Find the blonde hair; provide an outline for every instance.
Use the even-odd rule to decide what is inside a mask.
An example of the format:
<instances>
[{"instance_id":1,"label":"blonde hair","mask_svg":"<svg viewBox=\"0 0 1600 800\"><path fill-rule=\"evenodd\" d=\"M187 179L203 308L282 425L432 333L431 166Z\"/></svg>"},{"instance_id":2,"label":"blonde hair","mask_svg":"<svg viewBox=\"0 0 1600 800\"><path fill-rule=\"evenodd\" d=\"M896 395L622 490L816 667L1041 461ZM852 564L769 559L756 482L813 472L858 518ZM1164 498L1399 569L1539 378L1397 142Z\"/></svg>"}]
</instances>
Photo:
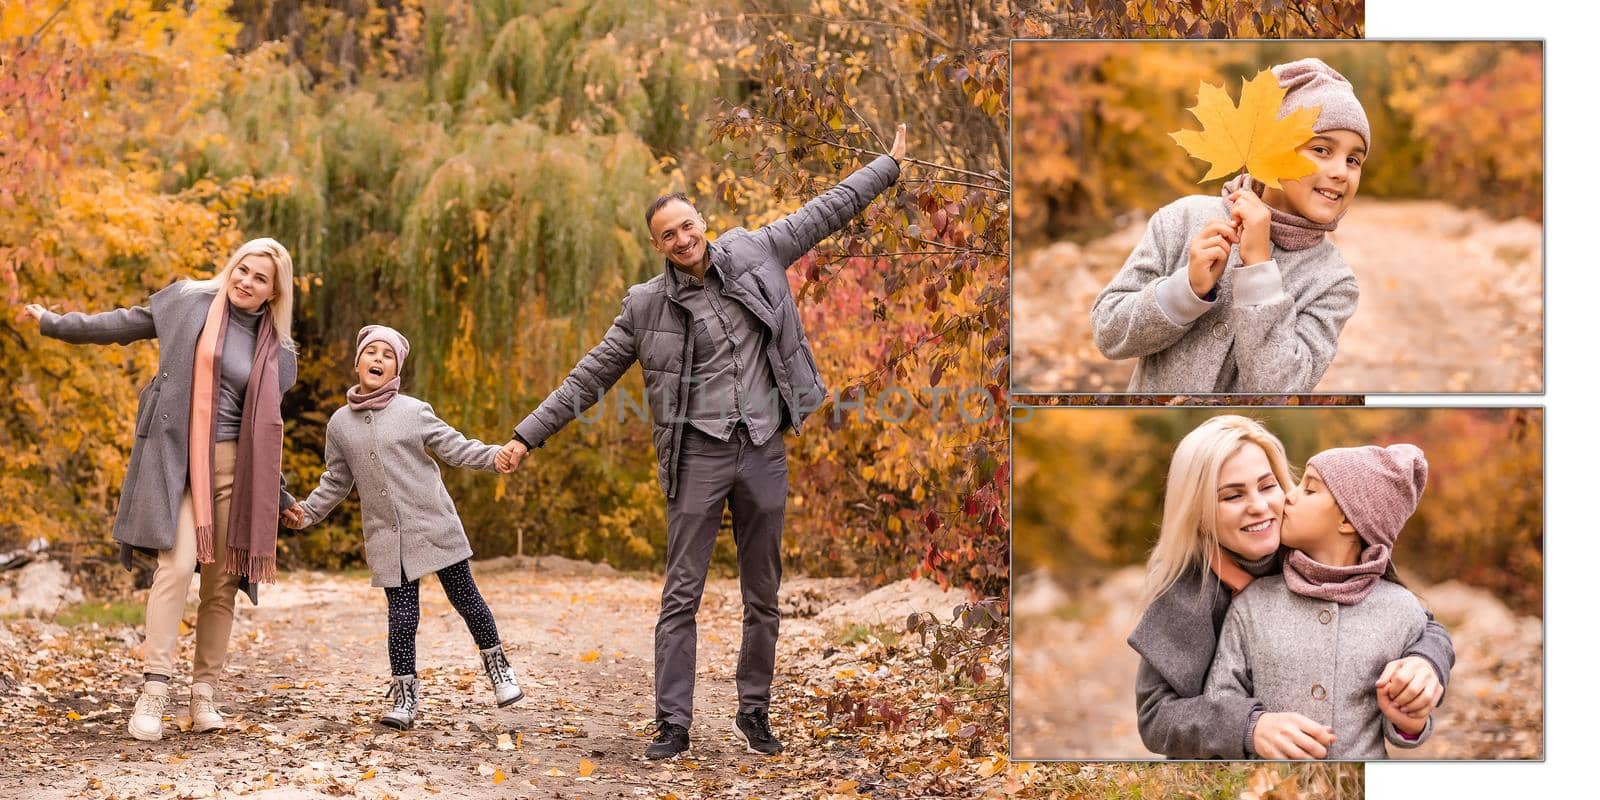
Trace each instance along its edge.
<instances>
[{"instance_id":1,"label":"blonde hair","mask_svg":"<svg viewBox=\"0 0 1600 800\"><path fill-rule=\"evenodd\" d=\"M1237 415L1221 415L1208 419L1184 437L1175 449L1167 477L1159 539L1150 556L1144 601L1146 605L1171 588L1189 569L1209 570L1218 545L1216 491L1223 463L1247 444L1255 444L1263 450L1273 473L1285 488L1292 483L1292 474L1282 442L1258 421Z\"/></svg>"},{"instance_id":2,"label":"blonde hair","mask_svg":"<svg viewBox=\"0 0 1600 800\"><path fill-rule=\"evenodd\" d=\"M293 286L294 275L292 258L286 248L274 239L262 237L248 241L235 250L224 266L208 279L186 281L180 290L184 293L221 292L227 285L229 275L242 260L253 255L267 256L274 265L274 294L267 304L281 346L293 352L298 351L291 334L294 295Z\"/></svg>"}]
</instances>

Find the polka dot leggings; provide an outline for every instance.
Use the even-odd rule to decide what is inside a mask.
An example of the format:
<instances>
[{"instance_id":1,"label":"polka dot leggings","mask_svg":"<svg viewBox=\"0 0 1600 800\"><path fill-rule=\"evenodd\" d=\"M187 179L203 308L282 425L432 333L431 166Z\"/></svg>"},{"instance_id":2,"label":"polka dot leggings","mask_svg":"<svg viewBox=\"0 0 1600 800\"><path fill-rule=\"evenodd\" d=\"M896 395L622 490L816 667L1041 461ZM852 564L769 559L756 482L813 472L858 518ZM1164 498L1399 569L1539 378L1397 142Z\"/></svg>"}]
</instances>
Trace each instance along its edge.
<instances>
[{"instance_id":1,"label":"polka dot leggings","mask_svg":"<svg viewBox=\"0 0 1600 800\"><path fill-rule=\"evenodd\" d=\"M392 675L412 675L416 673L415 642L420 617L419 600L419 581L414 580L397 587L385 587L388 604L388 641ZM464 560L439 570L436 574L450 602L466 623L479 649L489 649L499 644L497 629L492 613L486 604L471 574L468 560Z\"/></svg>"}]
</instances>

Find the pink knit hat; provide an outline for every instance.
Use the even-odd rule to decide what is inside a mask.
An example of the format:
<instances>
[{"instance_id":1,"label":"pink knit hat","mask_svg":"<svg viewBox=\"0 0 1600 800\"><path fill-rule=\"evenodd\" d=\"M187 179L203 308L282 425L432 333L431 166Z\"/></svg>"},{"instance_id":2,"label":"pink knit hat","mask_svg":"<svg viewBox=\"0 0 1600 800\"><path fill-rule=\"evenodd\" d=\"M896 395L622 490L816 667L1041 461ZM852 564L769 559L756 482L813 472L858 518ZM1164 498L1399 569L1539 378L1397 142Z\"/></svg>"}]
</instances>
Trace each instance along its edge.
<instances>
[{"instance_id":1,"label":"pink knit hat","mask_svg":"<svg viewBox=\"0 0 1600 800\"><path fill-rule=\"evenodd\" d=\"M1417 446L1402 443L1386 447L1372 446L1329 449L1308 459L1307 466L1315 468L1338 505L1364 542L1391 548L1408 518L1414 513L1427 481L1428 465L1423 452Z\"/></svg>"},{"instance_id":2,"label":"pink knit hat","mask_svg":"<svg viewBox=\"0 0 1600 800\"><path fill-rule=\"evenodd\" d=\"M356 350L356 362L358 366L360 353L372 342L377 341L389 344L396 354L396 375L398 375L409 352L410 346L406 337L393 328L381 325L367 325L362 328L358 334Z\"/></svg>"},{"instance_id":3,"label":"pink knit hat","mask_svg":"<svg viewBox=\"0 0 1600 800\"><path fill-rule=\"evenodd\" d=\"M1280 86L1288 90L1279 111L1280 118L1299 108L1320 107L1320 113L1312 129L1317 133L1343 129L1352 131L1360 135L1367 147L1371 148L1370 126L1363 107L1355 95L1352 86L1344 76L1317 58L1306 58L1272 67L1272 71Z\"/></svg>"}]
</instances>

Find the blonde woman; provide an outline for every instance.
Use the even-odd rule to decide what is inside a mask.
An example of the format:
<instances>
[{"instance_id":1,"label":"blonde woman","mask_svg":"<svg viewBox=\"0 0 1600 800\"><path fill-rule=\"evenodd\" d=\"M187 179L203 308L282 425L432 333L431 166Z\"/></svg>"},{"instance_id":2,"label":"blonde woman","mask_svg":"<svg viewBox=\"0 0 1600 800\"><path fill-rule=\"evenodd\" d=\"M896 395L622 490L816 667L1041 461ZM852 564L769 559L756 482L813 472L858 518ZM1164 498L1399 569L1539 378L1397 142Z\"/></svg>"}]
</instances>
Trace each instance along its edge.
<instances>
[{"instance_id":1,"label":"blonde woman","mask_svg":"<svg viewBox=\"0 0 1600 800\"><path fill-rule=\"evenodd\" d=\"M1333 730L1301 714L1271 711L1254 697L1206 695L1204 689L1223 624L1234 596L1258 577L1282 573L1279 554L1286 493L1294 483L1282 443L1260 423L1234 414L1211 418L1184 437L1176 449L1169 469L1159 540L1151 555L1145 612L1127 642L1142 656L1136 680L1139 731L1147 748L1173 758L1324 758L1333 742ZM1431 711L1442 697L1455 654L1446 630L1430 617L1420 637L1407 648L1403 657L1386 665L1375 691L1410 715Z\"/></svg>"},{"instance_id":2,"label":"blonde woman","mask_svg":"<svg viewBox=\"0 0 1600 800\"><path fill-rule=\"evenodd\" d=\"M226 725L215 704L215 686L224 666L237 591L244 590L254 599L255 584L274 580L277 523L300 518L281 482L282 397L296 379L295 347L291 337L294 268L288 251L275 240L262 237L243 244L211 279L179 281L151 295L148 305L99 313L54 313L35 303L24 307L45 335L71 343L124 344L155 338L159 347L159 371L140 393L133 446L113 529L128 569L135 549L156 557L157 567L147 601L144 682L127 727L133 737L147 741L160 740L188 586L198 564L201 581L190 711L194 732L216 731Z\"/></svg>"}]
</instances>

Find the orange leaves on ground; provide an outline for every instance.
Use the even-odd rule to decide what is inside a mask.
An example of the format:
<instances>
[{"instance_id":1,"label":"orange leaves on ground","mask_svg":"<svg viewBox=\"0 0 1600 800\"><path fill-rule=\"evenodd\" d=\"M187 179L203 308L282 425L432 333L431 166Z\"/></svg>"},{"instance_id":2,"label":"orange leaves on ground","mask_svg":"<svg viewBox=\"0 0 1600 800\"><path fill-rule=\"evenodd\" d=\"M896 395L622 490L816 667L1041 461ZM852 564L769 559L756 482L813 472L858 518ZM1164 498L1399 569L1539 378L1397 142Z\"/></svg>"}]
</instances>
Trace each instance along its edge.
<instances>
[{"instance_id":1,"label":"orange leaves on ground","mask_svg":"<svg viewBox=\"0 0 1600 800\"><path fill-rule=\"evenodd\" d=\"M1297 152L1297 148L1314 136L1312 127L1321 109L1313 107L1297 109L1280 119L1278 114L1286 93L1270 70L1263 70L1253 78L1243 83L1237 107L1222 86L1201 82L1196 106L1189 109L1202 124L1202 131L1180 130L1169 135L1192 156L1212 164L1202 182L1226 176L1242 168L1271 188L1281 188L1278 180L1304 177L1315 170L1315 165Z\"/></svg>"},{"instance_id":2,"label":"orange leaves on ground","mask_svg":"<svg viewBox=\"0 0 1600 800\"><path fill-rule=\"evenodd\" d=\"M590 650L580 656L579 660L584 663L593 663L598 661L601 656L598 650Z\"/></svg>"},{"instance_id":3,"label":"orange leaves on ground","mask_svg":"<svg viewBox=\"0 0 1600 800\"><path fill-rule=\"evenodd\" d=\"M579 771L579 775L586 778L591 776L594 772L597 766L590 760L586 758L580 760Z\"/></svg>"}]
</instances>

